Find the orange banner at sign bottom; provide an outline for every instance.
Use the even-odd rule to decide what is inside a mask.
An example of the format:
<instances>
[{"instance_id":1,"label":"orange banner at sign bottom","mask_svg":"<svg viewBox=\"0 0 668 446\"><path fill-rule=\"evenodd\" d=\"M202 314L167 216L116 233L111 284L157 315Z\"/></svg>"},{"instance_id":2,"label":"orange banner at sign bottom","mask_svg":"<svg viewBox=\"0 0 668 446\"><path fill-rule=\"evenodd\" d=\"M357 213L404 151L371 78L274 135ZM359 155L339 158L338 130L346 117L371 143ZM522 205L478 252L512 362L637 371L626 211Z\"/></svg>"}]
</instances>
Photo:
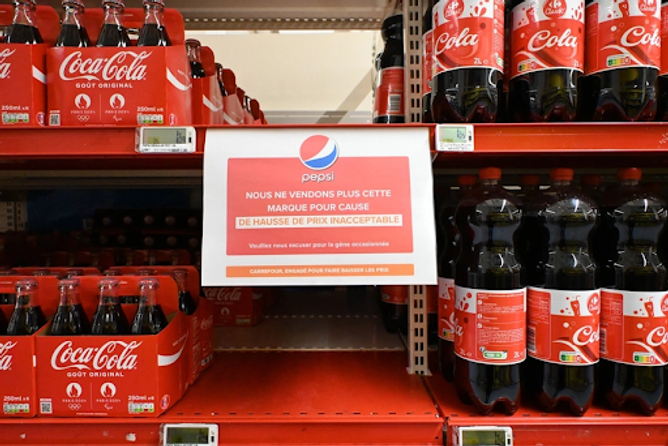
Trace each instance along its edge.
<instances>
[{"instance_id":1,"label":"orange banner at sign bottom","mask_svg":"<svg viewBox=\"0 0 668 446\"><path fill-rule=\"evenodd\" d=\"M357 265L280 265L258 266L230 266L226 268L227 277L243 278L254 277L330 277L353 276L413 276L415 268L413 264L359 264Z\"/></svg>"}]
</instances>

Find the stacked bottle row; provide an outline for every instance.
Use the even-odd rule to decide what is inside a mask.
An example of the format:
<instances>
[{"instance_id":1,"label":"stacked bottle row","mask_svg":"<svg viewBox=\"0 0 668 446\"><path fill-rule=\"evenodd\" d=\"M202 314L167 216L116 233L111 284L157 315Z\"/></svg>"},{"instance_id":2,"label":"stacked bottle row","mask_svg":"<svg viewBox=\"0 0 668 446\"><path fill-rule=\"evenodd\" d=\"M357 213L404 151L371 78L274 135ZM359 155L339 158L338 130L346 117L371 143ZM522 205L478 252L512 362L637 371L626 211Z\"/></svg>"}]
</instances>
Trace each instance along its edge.
<instances>
[{"instance_id":1,"label":"stacked bottle row","mask_svg":"<svg viewBox=\"0 0 668 446\"><path fill-rule=\"evenodd\" d=\"M481 169L477 186L471 176L460 177L460 188L442 204L439 221L443 235L439 263L439 355L441 372L447 380L454 382L461 401L473 404L478 413L489 414L498 403L509 414L517 411L521 391L547 412L565 405L574 415L584 415L598 394L602 403L613 409L634 408L645 414L653 414L661 405L664 392L664 367L668 362L667 338L668 320L667 272L662 262L667 211L661 197L640 185L641 173L637 168L621 169L618 173L619 182L595 200L573 185L572 169L552 169L550 188L540 191L538 176L526 176L521 194L514 195L502 187L500 169Z\"/></svg>"}]
</instances>

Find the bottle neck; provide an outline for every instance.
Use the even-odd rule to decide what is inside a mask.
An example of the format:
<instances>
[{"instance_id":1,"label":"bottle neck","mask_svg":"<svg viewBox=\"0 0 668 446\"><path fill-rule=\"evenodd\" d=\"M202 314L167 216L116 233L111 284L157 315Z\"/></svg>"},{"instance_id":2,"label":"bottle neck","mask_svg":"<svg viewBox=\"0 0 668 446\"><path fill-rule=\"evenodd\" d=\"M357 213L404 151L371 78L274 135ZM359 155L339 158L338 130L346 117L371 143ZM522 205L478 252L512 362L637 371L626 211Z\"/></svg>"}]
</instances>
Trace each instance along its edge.
<instances>
[{"instance_id":1,"label":"bottle neck","mask_svg":"<svg viewBox=\"0 0 668 446\"><path fill-rule=\"evenodd\" d=\"M65 15L63 19L62 25L73 25L79 28L83 27L82 21L83 10L78 6L71 4L64 5Z\"/></svg>"},{"instance_id":2,"label":"bottle neck","mask_svg":"<svg viewBox=\"0 0 668 446\"><path fill-rule=\"evenodd\" d=\"M20 308L35 307L40 305L37 298L36 290L17 290L16 308Z\"/></svg>"},{"instance_id":3,"label":"bottle neck","mask_svg":"<svg viewBox=\"0 0 668 446\"><path fill-rule=\"evenodd\" d=\"M124 9L116 5L108 4L105 7L105 13L104 24L110 24L115 25L119 27L124 27L124 19L123 15L124 13Z\"/></svg>"},{"instance_id":4,"label":"bottle neck","mask_svg":"<svg viewBox=\"0 0 668 446\"><path fill-rule=\"evenodd\" d=\"M500 184L500 180L495 178L492 178L488 179L484 179L480 180L480 184L484 187L495 187L499 185Z\"/></svg>"},{"instance_id":5,"label":"bottle neck","mask_svg":"<svg viewBox=\"0 0 668 446\"><path fill-rule=\"evenodd\" d=\"M572 180L555 180L553 181L552 182L552 187L557 188L565 188L570 186L572 182L570 181Z\"/></svg>"},{"instance_id":6,"label":"bottle neck","mask_svg":"<svg viewBox=\"0 0 668 446\"><path fill-rule=\"evenodd\" d=\"M114 306L118 304L118 298L115 289L108 287L104 287L100 289L100 295L99 306Z\"/></svg>"},{"instance_id":7,"label":"bottle neck","mask_svg":"<svg viewBox=\"0 0 668 446\"><path fill-rule=\"evenodd\" d=\"M80 303L79 294L77 289L68 287L62 290L60 296L60 306L75 306Z\"/></svg>"},{"instance_id":8,"label":"bottle neck","mask_svg":"<svg viewBox=\"0 0 668 446\"><path fill-rule=\"evenodd\" d=\"M163 19L164 12L164 8L160 5L153 3L147 3L145 6L145 24L151 24L156 25L159 27L164 27L164 17Z\"/></svg>"},{"instance_id":9,"label":"bottle neck","mask_svg":"<svg viewBox=\"0 0 668 446\"><path fill-rule=\"evenodd\" d=\"M156 289L153 285L145 285L141 288L140 297L140 301L139 306L149 307L152 306L157 306Z\"/></svg>"},{"instance_id":10,"label":"bottle neck","mask_svg":"<svg viewBox=\"0 0 668 446\"><path fill-rule=\"evenodd\" d=\"M175 280L178 287L178 291L183 293L186 289L186 287L187 273L180 272L176 270L173 274L174 280Z\"/></svg>"},{"instance_id":11,"label":"bottle neck","mask_svg":"<svg viewBox=\"0 0 668 446\"><path fill-rule=\"evenodd\" d=\"M188 46L187 47L187 53L188 57L191 62L197 62L201 63L201 51L200 47L192 45Z\"/></svg>"},{"instance_id":12,"label":"bottle neck","mask_svg":"<svg viewBox=\"0 0 668 446\"><path fill-rule=\"evenodd\" d=\"M33 6L29 3L23 2L18 2L15 7L15 11L14 18L12 23L14 24L25 25L35 27L34 10Z\"/></svg>"},{"instance_id":13,"label":"bottle neck","mask_svg":"<svg viewBox=\"0 0 668 446\"><path fill-rule=\"evenodd\" d=\"M639 181L638 180L630 179L625 179L620 181L620 185L623 187L628 187L626 188L632 187L636 187L639 185Z\"/></svg>"}]
</instances>

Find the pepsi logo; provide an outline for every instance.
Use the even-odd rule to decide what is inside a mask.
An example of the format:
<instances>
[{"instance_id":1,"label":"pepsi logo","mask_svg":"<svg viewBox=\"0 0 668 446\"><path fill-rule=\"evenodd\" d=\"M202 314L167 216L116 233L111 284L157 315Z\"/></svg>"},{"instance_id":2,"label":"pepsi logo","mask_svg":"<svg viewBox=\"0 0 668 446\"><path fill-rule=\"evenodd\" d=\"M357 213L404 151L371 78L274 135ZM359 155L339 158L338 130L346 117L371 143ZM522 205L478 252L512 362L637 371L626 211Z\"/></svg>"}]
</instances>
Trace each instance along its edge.
<instances>
[{"instance_id":1,"label":"pepsi logo","mask_svg":"<svg viewBox=\"0 0 668 446\"><path fill-rule=\"evenodd\" d=\"M300 148L300 160L305 166L313 170L323 170L332 166L338 158L339 154L339 148L337 143L331 138L321 135L315 135L306 139L302 144Z\"/></svg>"}]
</instances>

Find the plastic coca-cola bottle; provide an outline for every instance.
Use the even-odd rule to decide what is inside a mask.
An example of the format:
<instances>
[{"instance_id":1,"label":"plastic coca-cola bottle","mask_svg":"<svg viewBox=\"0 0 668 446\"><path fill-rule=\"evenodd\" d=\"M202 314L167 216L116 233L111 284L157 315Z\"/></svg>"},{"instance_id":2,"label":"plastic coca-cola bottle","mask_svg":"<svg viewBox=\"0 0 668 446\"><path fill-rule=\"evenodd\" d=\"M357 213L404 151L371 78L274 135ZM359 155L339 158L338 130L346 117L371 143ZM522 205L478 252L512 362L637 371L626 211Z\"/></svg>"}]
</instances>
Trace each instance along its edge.
<instances>
[{"instance_id":1,"label":"plastic coca-cola bottle","mask_svg":"<svg viewBox=\"0 0 668 446\"><path fill-rule=\"evenodd\" d=\"M58 282L58 287L60 296L60 300L58 308L53 318L50 329L50 335L81 335L90 333L90 325L82 306L80 298L80 282L76 279L65 279Z\"/></svg>"},{"instance_id":2,"label":"plastic coca-cola bottle","mask_svg":"<svg viewBox=\"0 0 668 446\"><path fill-rule=\"evenodd\" d=\"M178 287L179 305L179 310L187 315L193 314L197 308L196 304L187 287L188 270L181 268L177 268L172 271L172 276L176 282Z\"/></svg>"},{"instance_id":3,"label":"plastic coca-cola bottle","mask_svg":"<svg viewBox=\"0 0 668 446\"><path fill-rule=\"evenodd\" d=\"M502 91L504 68L504 0L491 0L483 7L475 0L440 0L435 5L433 10L434 44L432 94L432 113L434 122L496 122L499 105L499 96Z\"/></svg>"},{"instance_id":4,"label":"plastic coca-cola bottle","mask_svg":"<svg viewBox=\"0 0 668 446\"><path fill-rule=\"evenodd\" d=\"M6 30L4 39L4 43L29 44L37 44L44 43L36 23L35 16L36 0L15 0L14 17L12 23Z\"/></svg>"},{"instance_id":5,"label":"plastic coca-cola bottle","mask_svg":"<svg viewBox=\"0 0 668 446\"><path fill-rule=\"evenodd\" d=\"M380 306L383 323L386 330L391 333L402 333L406 334L408 331L408 302L409 286L382 285L380 288Z\"/></svg>"},{"instance_id":6,"label":"plastic coca-cola bottle","mask_svg":"<svg viewBox=\"0 0 668 446\"><path fill-rule=\"evenodd\" d=\"M539 212L545 206L545 197L540 189L540 177L536 175L521 175L520 180L521 191L516 195L523 201L523 213L521 223L515 234L515 239L516 256L521 263L526 285L543 285L545 278L545 264L547 260L547 246L549 234L544 224L544 216Z\"/></svg>"},{"instance_id":7,"label":"plastic coca-cola bottle","mask_svg":"<svg viewBox=\"0 0 668 446\"><path fill-rule=\"evenodd\" d=\"M160 305L157 301L156 294L159 284L157 279L152 277L148 277L139 281L140 295L140 300L136 315L133 320L131 328L131 333L135 335L156 334L163 330L167 325L167 320L162 310Z\"/></svg>"},{"instance_id":8,"label":"plastic coca-cola bottle","mask_svg":"<svg viewBox=\"0 0 668 446\"><path fill-rule=\"evenodd\" d=\"M64 0L62 4L64 11L64 15L62 22L61 30L55 44L56 47L64 46L65 47L90 47L90 40L83 23L83 17L85 9L84 4L82 0Z\"/></svg>"},{"instance_id":9,"label":"plastic coca-cola bottle","mask_svg":"<svg viewBox=\"0 0 668 446\"><path fill-rule=\"evenodd\" d=\"M547 260L545 264L544 282L528 288L527 294L528 308L527 332L529 357L524 370L529 389L544 411L553 411L561 401L567 404L574 415L581 416L587 411L593 401L594 391L595 365L599 359L599 334L600 296L595 283L595 264L589 255L588 236L596 220L598 211L592 199L583 194L572 185L573 169L558 168L551 171L551 187L545 192L546 205L540 212L549 235L546 248Z\"/></svg>"},{"instance_id":10,"label":"plastic coca-cola bottle","mask_svg":"<svg viewBox=\"0 0 668 446\"><path fill-rule=\"evenodd\" d=\"M595 200L598 204L602 196L603 192L602 184L602 179L601 175L595 174L586 174L581 176L581 188L584 193Z\"/></svg>"},{"instance_id":11,"label":"plastic coca-cola bottle","mask_svg":"<svg viewBox=\"0 0 668 446\"><path fill-rule=\"evenodd\" d=\"M599 121L650 121L655 117L657 102L656 84L661 60L661 46L660 31L661 27L660 4L654 0L586 0L586 36L585 73L586 77L582 79L580 94L580 119Z\"/></svg>"},{"instance_id":12,"label":"plastic coca-cola bottle","mask_svg":"<svg viewBox=\"0 0 668 446\"><path fill-rule=\"evenodd\" d=\"M449 381L453 381L455 355L454 350L454 320L455 286L454 279L455 263L461 247L461 237L455 222L455 213L457 205L463 196L473 189L478 179L475 175L460 175L458 179L459 190L453 190L443 204L439 212L438 226L443 233L444 243L439 255L438 268L439 275L438 284L438 353L440 370L445 379Z\"/></svg>"},{"instance_id":13,"label":"plastic coca-cola bottle","mask_svg":"<svg viewBox=\"0 0 668 446\"><path fill-rule=\"evenodd\" d=\"M479 171L479 185L462 198L457 208L455 218L461 237L462 248L455 265L455 286L456 290L455 313L455 365L454 380L460 399L466 403L470 402L480 414L489 414L498 403L510 415L518 409L520 394L520 365L526 357L526 311L525 304L526 292L521 279L521 267L514 254L513 235L519 225L521 217L521 202L513 195L505 190L501 183L501 170L496 168L486 168Z\"/></svg>"},{"instance_id":14,"label":"plastic coca-cola bottle","mask_svg":"<svg viewBox=\"0 0 668 446\"><path fill-rule=\"evenodd\" d=\"M657 255L657 240L667 217L665 202L640 186L641 173L639 169L629 168L618 171L619 185L606 195L604 224L612 227L607 241L614 246L612 264L614 284L601 290L602 311L601 316L601 359L598 387L611 409L618 410L627 405L633 406L645 414L652 414L661 406L664 390L664 367L668 362L668 350L666 345L665 330L668 325L668 302L666 278L666 269Z\"/></svg>"},{"instance_id":15,"label":"plastic coca-cola bottle","mask_svg":"<svg viewBox=\"0 0 668 446\"><path fill-rule=\"evenodd\" d=\"M31 335L39 330L42 326L46 324L46 318L39 304L38 291L38 284L36 280L32 279L25 279L17 282L15 286L16 290L16 304L7 326L7 335L17 336L24 335Z\"/></svg>"},{"instance_id":16,"label":"plastic coca-cola bottle","mask_svg":"<svg viewBox=\"0 0 668 446\"><path fill-rule=\"evenodd\" d=\"M143 0L145 12L145 21L138 37L137 46L171 46L171 42L165 28L163 15L165 5L164 0Z\"/></svg>"},{"instance_id":17,"label":"plastic coca-cola bottle","mask_svg":"<svg viewBox=\"0 0 668 446\"><path fill-rule=\"evenodd\" d=\"M422 122L427 123L434 122L431 111L432 71L432 62L434 46L433 33L433 25L432 12L434 5L434 0L428 0L424 2L425 8L423 12L422 60Z\"/></svg>"},{"instance_id":18,"label":"plastic coca-cola bottle","mask_svg":"<svg viewBox=\"0 0 668 446\"><path fill-rule=\"evenodd\" d=\"M658 90L658 98L657 105L656 120L661 121L668 121L668 1L664 0L661 4L661 64L657 86Z\"/></svg>"},{"instance_id":19,"label":"plastic coca-cola bottle","mask_svg":"<svg viewBox=\"0 0 668 446\"><path fill-rule=\"evenodd\" d=\"M91 334L96 335L124 335L130 333L130 327L127 319L121 307L117 294L119 286L119 280L112 277L108 277L100 280L98 284L99 294L99 303L91 323Z\"/></svg>"},{"instance_id":20,"label":"plastic coca-cola bottle","mask_svg":"<svg viewBox=\"0 0 668 446\"><path fill-rule=\"evenodd\" d=\"M578 96L577 92L578 80L584 69L584 38L585 34L584 19L584 0L512 0L512 10L510 18L511 41L510 74L510 106L513 121L524 122L572 121L576 118Z\"/></svg>"},{"instance_id":21,"label":"plastic coca-cola bottle","mask_svg":"<svg viewBox=\"0 0 668 446\"><path fill-rule=\"evenodd\" d=\"M125 5L122 0L103 0L104 14L104 21L97 41L96 46L101 47L125 47L130 46L130 42L127 31L124 24L124 17Z\"/></svg>"},{"instance_id":22,"label":"plastic coca-cola bottle","mask_svg":"<svg viewBox=\"0 0 668 446\"><path fill-rule=\"evenodd\" d=\"M193 39L186 39L185 44L188 58L190 62L191 74L191 78L203 78L206 76L204 68L201 61L201 44L199 40Z\"/></svg>"},{"instance_id":23,"label":"plastic coca-cola bottle","mask_svg":"<svg viewBox=\"0 0 668 446\"><path fill-rule=\"evenodd\" d=\"M403 0L397 0L394 9L382 22L381 33L384 40L384 49L377 60L378 70L378 78L375 93L373 123L405 123L404 106L404 59L403 36Z\"/></svg>"}]
</instances>

